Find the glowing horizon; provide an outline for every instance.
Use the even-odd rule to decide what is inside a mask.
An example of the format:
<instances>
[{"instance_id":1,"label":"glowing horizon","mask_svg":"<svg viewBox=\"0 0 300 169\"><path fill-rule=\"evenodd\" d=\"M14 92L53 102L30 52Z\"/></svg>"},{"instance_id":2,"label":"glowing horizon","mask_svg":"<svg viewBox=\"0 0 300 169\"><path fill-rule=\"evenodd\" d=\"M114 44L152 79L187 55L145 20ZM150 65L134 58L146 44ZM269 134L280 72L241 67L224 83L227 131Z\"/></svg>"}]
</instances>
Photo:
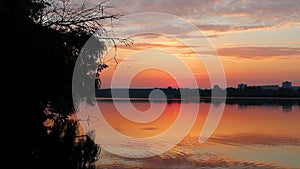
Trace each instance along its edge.
<instances>
[{"instance_id":1,"label":"glowing horizon","mask_svg":"<svg viewBox=\"0 0 300 169\"><path fill-rule=\"evenodd\" d=\"M257 2L251 1L215 1L203 2L187 1L183 2L179 1L158 1L150 2L142 0L138 1L128 1L112 0L111 4L120 4L114 10L120 11L124 16L140 12L159 12L172 14L187 20L196 26L203 33L203 37L196 37L194 32L186 31L176 38L157 34L145 34L132 37L134 44L128 47L118 43L117 59L120 63L128 56L148 50L148 53L143 53L144 57L157 57L158 62L163 60L164 55L157 55L152 49L166 51L183 59L190 67L197 81L199 87L206 88L211 87L209 78L207 72L203 63L196 61L197 57L190 46L186 46L177 40L182 39L189 41L208 39L216 51L223 65L226 77L227 87L235 87L240 83L245 83L251 86L260 85L280 85L284 81L291 81L294 86L300 86L300 80L297 73L300 72L300 35L300 17L298 11L300 5L295 1L278 2L270 1ZM139 74L131 84L132 87L157 87L178 86L174 82L170 83L173 80L163 72L148 70L143 73ZM162 27L151 25L151 18L137 18L147 31L154 32ZM102 75L103 88L109 88L110 84L110 76L112 76L115 69L111 68L104 71ZM193 46L202 57L208 57L212 52L200 44L197 46ZM122 28L129 32L134 32L136 23L128 23L128 27ZM142 61L128 61L128 72L133 64L140 64ZM185 79L185 87L189 87L189 80ZM114 67L115 63L109 62L109 67ZM185 30L179 24L178 29ZM180 77L172 77L175 78L183 78L184 74ZM126 78L126 72L124 72L124 78ZM171 20L169 24L173 24ZM174 30L166 30L171 32Z\"/></svg>"}]
</instances>

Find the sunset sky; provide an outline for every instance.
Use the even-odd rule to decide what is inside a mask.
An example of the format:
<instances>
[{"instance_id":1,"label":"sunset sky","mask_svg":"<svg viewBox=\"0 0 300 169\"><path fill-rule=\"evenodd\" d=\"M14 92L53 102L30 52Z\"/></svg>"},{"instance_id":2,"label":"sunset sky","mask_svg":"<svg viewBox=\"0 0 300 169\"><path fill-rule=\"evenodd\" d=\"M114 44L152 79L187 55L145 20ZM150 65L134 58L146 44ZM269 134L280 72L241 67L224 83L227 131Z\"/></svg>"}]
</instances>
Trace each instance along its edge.
<instances>
[{"instance_id":1,"label":"sunset sky","mask_svg":"<svg viewBox=\"0 0 300 169\"><path fill-rule=\"evenodd\" d=\"M246 83L249 85L264 85L271 84L280 85L284 80L292 81L294 85L300 85L300 80L299 76L300 68L300 3L296 0L289 0L285 1L277 0L195 0L188 1L176 0L156 0L152 1L144 0L112 0L108 3L113 7L109 12L123 14L125 17L132 14L144 12L154 12L167 13L178 17L196 26L203 36L196 36L195 32L190 32L179 26L177 28L185 31L175 38L162 34L154 34L160 29L166 29L163 31L172 33L173 29L168 30L168 26L161 26L155 25L151 18L136 18L136 23L128 23L122 27L114 26L114 30L123 29L134 35L135 27L143 28L153 33L133 36L134 44L129 48L120 44L117 53L117 58L120 63L130 56L134 55L142 59L130 59L126 61L127 69L123 71L118 88L123 86L122 80L128 80L127 73L133 70L134 65L143 64L147 64L146 57L154 58L156 63L167 62L171 69L177 69L176 77L154 68L141 71L134 77L130 83L130 87L162 87L169 86L178 87L175 80L182 79L181 87L193 87L184 71L177 65L171 61L165 61L164 57L171 57L175 55L181 58L188 66L193 73L199 87L205 88L210 86L209 78L205 67L201 61L197 60L197 56L191 49L196 50L203 57L209 57L211 50L204 50L206 43L202 44L205 40L211 43L211 47L215 49L223 65L226 81L228 87L236 87L238 83ZM114 73L119 67L114 67L114 63L109 62L110 68L104 71L102 75L103 88L110 87L110 80ZM179 41L199 41L200 43L195 46L187 46ZM169 21L169 24L176 24L176 21Z\"/></svg>"}]
</instances>

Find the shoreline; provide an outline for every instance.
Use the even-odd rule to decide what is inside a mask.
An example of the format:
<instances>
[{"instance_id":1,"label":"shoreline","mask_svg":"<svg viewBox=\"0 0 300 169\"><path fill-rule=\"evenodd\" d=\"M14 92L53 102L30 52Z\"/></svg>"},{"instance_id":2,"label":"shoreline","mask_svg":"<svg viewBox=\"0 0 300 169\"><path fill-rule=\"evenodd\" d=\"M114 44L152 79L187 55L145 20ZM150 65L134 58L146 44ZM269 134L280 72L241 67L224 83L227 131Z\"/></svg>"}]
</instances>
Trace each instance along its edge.
<instances>
[{"instance_id":1,"label":"shoreline","mask_svg":"<svg viewBox=\"0 0 300 169\"><path fill-rule=\"evenodd\" d=\"M122 100L127 101L125 100L138 101L150 100L157 101L155 100L168 101L176 101L195 100L200 100L198 101L205 100L210 100L213 98L219 100L275 100L293 100L300 101L300 97L210 97L204 96L206 97L192 98L187 98L183 99L179 98L152 98L150 99L146 97L145 98L131 97L132 98L118 97L114 98L110 97L96 97L97 102L98 100Z\"/></svg>"}]
</instances>

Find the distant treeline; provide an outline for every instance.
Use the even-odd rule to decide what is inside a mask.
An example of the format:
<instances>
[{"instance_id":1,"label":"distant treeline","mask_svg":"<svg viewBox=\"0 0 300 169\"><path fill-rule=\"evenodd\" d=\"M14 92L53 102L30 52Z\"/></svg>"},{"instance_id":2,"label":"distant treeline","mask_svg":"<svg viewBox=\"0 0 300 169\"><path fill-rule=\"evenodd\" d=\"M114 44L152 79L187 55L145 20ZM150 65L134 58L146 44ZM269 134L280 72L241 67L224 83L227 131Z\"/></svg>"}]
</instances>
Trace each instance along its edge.
<instances>
[{"instance_id":1,"label":"distant treeline","mask_svg":"<svg viewBox=\"0 0 300 169\"><path fill-rule=\"evenodd\" d=\"M297 90L296 90L292 88L279 88L278 90L264 89L260 87L245 87L244 89L228 88L227 89L227 97L300 97L300 88Z\"/></svg>"},{"instance_id":2,"label":"distant treeline","mask_svg":"<svg viewBox=\"0 0 300 169\"><path fill-rule=\"evenodd\" d=\"M155 88L137 89L100 89L96 90L96 97L102 97L111 98L112 96L112 90L113 90L114 96L114 97L123 98L127 98L129 95L129 98L147 98L149 97L151 92L155 89L159 89L164 93L167 98L181 98L181 92L190 93L195 93L195 90L198 90L200 97L211 97L212 90L217 90L223 92L227 91L226 92L226 97L284 97L299 98L300 96L300 89L296 90L295 90L291 88L280 88L277 90L273 90L263 89L260 87L246 87L243 89L231 88L223 89L216 87L212 89L186 89L188 88L181 89L173 88L170 87L166 88ZM221 92L216 92L219 93Z\"/></svg>"}]
</instances>

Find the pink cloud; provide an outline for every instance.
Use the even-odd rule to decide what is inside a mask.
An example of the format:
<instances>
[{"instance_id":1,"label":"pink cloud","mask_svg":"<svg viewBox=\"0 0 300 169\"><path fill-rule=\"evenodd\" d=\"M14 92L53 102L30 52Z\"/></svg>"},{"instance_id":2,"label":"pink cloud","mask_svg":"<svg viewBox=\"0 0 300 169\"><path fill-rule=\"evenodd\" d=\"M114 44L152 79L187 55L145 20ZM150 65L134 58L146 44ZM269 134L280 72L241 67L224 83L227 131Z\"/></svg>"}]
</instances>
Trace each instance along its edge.
<instances>
[{"instance_id":1,"label":"pink cloud","mask_svg":"<svg viewBox=\"0 0 300 169\"><path fill-rule=\"evenodd\" d=\"M259 0L254 0L248 1L244 0L238 1L214 0L198 0L200 1L190 0L185 1L179 0L155 0L151 1L147 0L111 0L111 3L114 7L113 11L119 13L126 15L143 12L159 12L172 14L189 20L203 30L221 31L220 32L249 30L258 29L278 28L289 25L299 23L300 21L300 12L299 14L300 5L299 1L295 0L280 1L266 0L263 1Z\"/></svg>"}]
</instances>

